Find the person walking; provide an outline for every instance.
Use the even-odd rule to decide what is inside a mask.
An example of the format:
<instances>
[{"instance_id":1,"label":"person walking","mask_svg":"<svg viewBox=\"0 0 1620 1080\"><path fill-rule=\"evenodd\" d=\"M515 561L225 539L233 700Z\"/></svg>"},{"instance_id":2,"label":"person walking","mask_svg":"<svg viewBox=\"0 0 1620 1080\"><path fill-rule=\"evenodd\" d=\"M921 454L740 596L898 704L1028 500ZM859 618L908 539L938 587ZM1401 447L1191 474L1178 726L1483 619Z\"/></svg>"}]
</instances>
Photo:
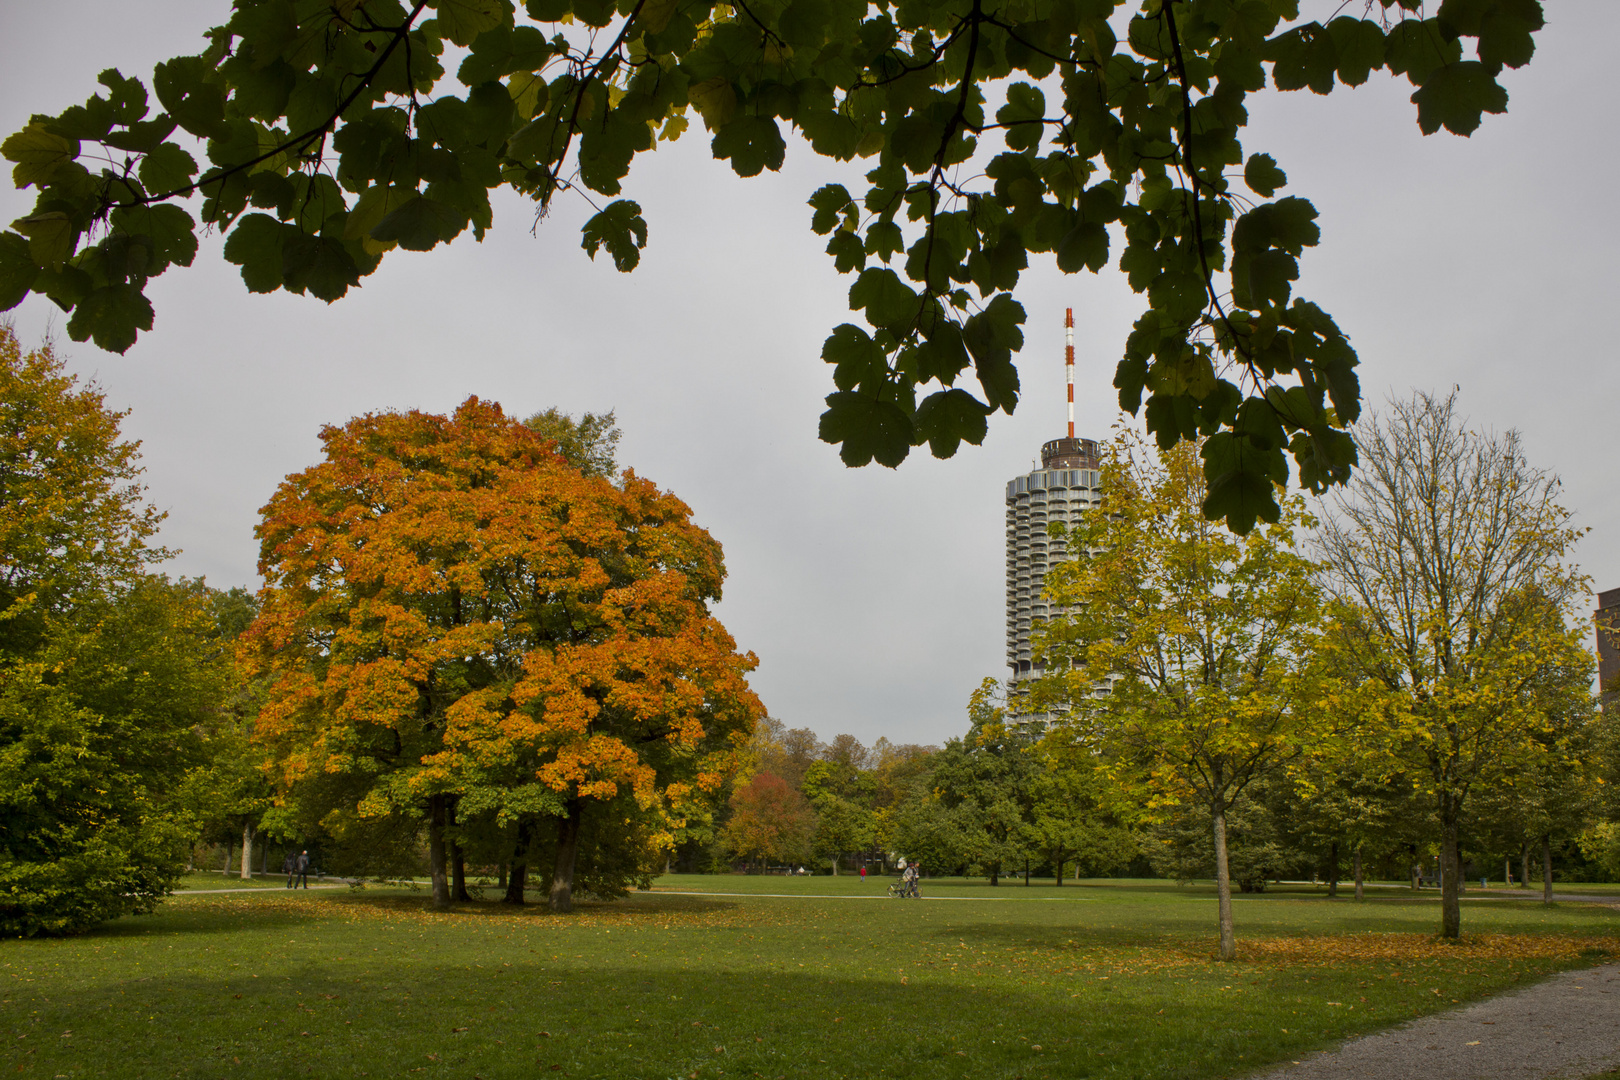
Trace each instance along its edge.
<instances>
[{"instance_id":1,"label":"person walking","mask_svg":"<svg viewBox=\"0 0 1620 1080\"><path fill-rule=\"evenodd\" d=\"M308 889L307 872L310 864L307 849L299 853L295 862L295 866L297 881L304 889Z\"/></svg>"},{"instance_id":2,"label":"person walking","mask_svg":"<svg viewBox=\"0 0 1620 1080\"><path fill-rule=\"evenodd\" d=\"M864 863L860 866L859 870L861 882L864 886L865 879L866 881L867 871Z\"/></svg>"},{"instance_id":3,"label":"person walking","mask_svg":"<svg viewBox=\"0 0 1620 1080\"><path fill-rule=\"evenodd\" d=\"M296 858L294 854L290 852L284 858L282 870L287 874L287 879L286 888L290 889L294 887L294 881L296 873Z\"/></svg>"}]
</instances>

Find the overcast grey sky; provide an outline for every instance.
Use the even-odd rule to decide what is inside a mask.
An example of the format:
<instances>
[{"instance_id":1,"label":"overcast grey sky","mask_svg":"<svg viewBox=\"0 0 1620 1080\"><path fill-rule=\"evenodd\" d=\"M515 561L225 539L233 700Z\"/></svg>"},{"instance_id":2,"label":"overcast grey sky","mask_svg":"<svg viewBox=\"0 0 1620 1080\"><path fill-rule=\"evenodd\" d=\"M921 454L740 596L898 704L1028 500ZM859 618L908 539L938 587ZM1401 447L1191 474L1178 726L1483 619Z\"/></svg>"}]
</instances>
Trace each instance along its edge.
<instances>
[{"instance_id":1,"label":"overcast grey sky","mask_svg":"<svg viewBox=\"0 0 1620 1080\"><path fill-rule=\"evenodd\" d=\"M810 230L806 197L840 172L794 145L782 172L743 182L711 157L701 128L638 162L625 191L643 204L652 232L640 269L624 276L578 249L584 206L564 199L531 236L532 208L507 194L497 200L495 227L481 246L468 234L431 254L393 253L359 291L333 306L294 295L250 296L209 240L191 269L173 269L152 286L157 326L123 357L67 340L60 311L34 296L10 314L25 345L53 331L72 371L98 381L142 445L151 499L169 513L162 542L184 550L168 569L220 585L257 585L253 523L280 478L315 461L319 426L388 407L448 411L471 393L499 401L512 413L615 409L624 432L620 460L683 497L725 548L730 575L719 613L741 644L761 658L753 683L774 716L821 733L935 743L964 730L967 695L983 676L1004 674L1002 487L1063 430L1062 319L1065 305L1076 308L1080 433L1103 438L1116 418L1111 372L1140 304L1117 273L1064 277L1041 257L1017 293L1029 313L1018 415L993 418L986 443L940 463L919 450L901 469L846 470L815 432L831 376L818 357L827 330L848 319L846 288ZM1620 390L1611 328L1617 273L1617 102L1605 53L1620 36L1620 5L1611 0L1552 0L1533 64L1506 77L1511 106L1470 138L1419 135L1406 81L1379 77L1356 91L1254 95L1246 151L1269 150L1321 213L1322 247L1305 254L1299 292L1331 311L1359 349L1367 400L1460 384L1463 406L1478 426L1520 429L1532 464L1557 472L1586 537L1579 558L1598 588L1620 587L1620 479L1610 437ZM85 98L106 66L147 77L156 61L201 49L200 31L228 17L224 0L0 0L0 135ZM0 221L29 213L33 197L0 184ZM1311 16L1332 14L1338 3L1305 0Z\"/></svg>"}]
</instances>

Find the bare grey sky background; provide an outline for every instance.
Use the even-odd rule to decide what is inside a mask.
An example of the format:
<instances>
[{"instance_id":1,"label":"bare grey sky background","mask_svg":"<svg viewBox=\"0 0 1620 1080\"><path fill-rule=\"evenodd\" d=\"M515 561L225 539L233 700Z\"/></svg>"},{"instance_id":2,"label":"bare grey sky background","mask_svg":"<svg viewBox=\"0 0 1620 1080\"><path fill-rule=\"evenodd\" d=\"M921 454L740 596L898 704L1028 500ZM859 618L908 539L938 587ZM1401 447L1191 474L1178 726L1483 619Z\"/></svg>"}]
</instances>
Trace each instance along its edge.
<instances>
[{"instance_id":1,"label":"bare grey sky background","mask_svg":"<svg viewBox=\"0 0 1620 1080\"><path fill-rule=\"evenodd\" d=\"M761 658L753 683L772 713L790 725L873 740L937 742L964 730L967 696L982 677L1004 675L1002 487L1063 430L1062 316L1076 309L1080 433L1105 438L1117 415L1111 372L1141 304L1118 274L1063 276L1041 257L1017 291L1028 313L1018 415L993 417L987 442L941 463L920 450L899 469L846 470L815 430L831 375L818 358L826 332L847 320L847 286L809 229L808 195L845 172L791 143L784 171L744 182L711 157L700 124L677 143L638 160L625 191L643 204L652 232L640 269L623 276L578 248L584 204L564 198L535 229L530 204L504 195L484 244L465 234L446 250L391 254L361 289L333 306L294 295L252 296L209 240L191 269L172 269L151 287L157 326L123 357L66 339L63 313L35 296L10 313L25 346L53 333L72 371L99 382L142 446L151 500L170 513L161 540L183 550L168 570L256 588L256 513L282 477L315 461L319 426L382 408L449 410L471 393L501 402L510 412L618 410L622 462L681 496L725 547L730 575L719 613L741 644ZM1520 429L1532 464L1558 473L1586 537L1579 558L1597 588L1620 587L1620 476L1610 438L1620 391L1613 340L1620 216L1614 208L1620 99L1608 84L1605 51L1620 35L1620 5L1610 0L1552 0L1533 64L1506 77L1510 109L1468 138L1419 135L1406 81L1380 77L1355 91L1253 95L1246 152L1269 151L1321 213L1322 246L1304 256L1298 291L1334 314L1359 351L1366 400L1456 385L1476 426ZM201 31L229 17L224 0L0 0L0 134L86 98L107 66L148 78L154 62L201 49ZM28 214L34 193L15 190L0 184L0 221ZM1326 18L1339 4L1304 0L1307 15Z\"/></svg>"}]
</instances>

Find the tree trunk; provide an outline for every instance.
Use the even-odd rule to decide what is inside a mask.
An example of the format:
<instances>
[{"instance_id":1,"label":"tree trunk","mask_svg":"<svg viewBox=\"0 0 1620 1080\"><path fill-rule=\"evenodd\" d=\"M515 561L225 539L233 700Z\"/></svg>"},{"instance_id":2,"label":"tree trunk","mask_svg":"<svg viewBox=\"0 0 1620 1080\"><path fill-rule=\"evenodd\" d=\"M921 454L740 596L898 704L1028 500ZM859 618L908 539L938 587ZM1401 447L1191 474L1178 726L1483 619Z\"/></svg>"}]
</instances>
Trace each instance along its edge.
<instances>
[{"instance_id":1,"label":"tree trunk","mask_svg":"<svg viewBox=\"0 0 1620 1080\"><path fill-rule=\"evenodd\" d=\"M533 838L534 823L527 819L519 819L516 842L510 865L510 874L505 874L503 865L503 884L507 888L502 902L514 905L523 905L528 869L528 850Z\"/></svg>"},{"instance_id":2,"label":"tree trunk","mask_svg":"<svg viewBox=\"0 0 1620 1080\"><path fill-rule=\"evenodd\" d=\"M1055 873L1056 881L1055 880L1056 887L1062 887L1063 883L1064 860L1060 859L1056 861Z\"/></svg>"},{"instance_id":3,"label":"tree trunk","mask_svg":"<svg viewBox=\"0 0 1620 1080\"><path fill-rule=\"evenodd\" d=\"M1553 900L1553 878L1551 864L1550 835L1544 833L1541 839L1542 853L1543 899L1544 904L1551 904Z\"/></svg>"},{"instance_id":4,"label":"tree trunk","mask_svg":"<svg viewBox=\"0 0 1620 1080\"><path fill-rule=\"evenodd\" d=\"M990 880L990 884L993 888L999 885L999 865L991 869Z\"/></svg>"},{"instance_id":5,"label":"tree trunk","mask_svg":"<svg viewBox=\"0 0 1620 1080\"><path fill-rule=\"evenodd\" d=\"M1520 888L1528 889L1528 883L1530 879L1530 861L1529 846L1527 840L1521 840L1521 879L1519 884Z\"/></svg>"},{"instance_id":6,"label":"tree trunk","mask_svg":"<svg viewBox=\"0 0 1620 1080\"><path fill-rule=\"evenodd\" d=\"M555 872L552 881L549 900L550 910L556 913L566 913L571 911L574 878L582 813L582 802L577 797L568 801L568 815L559 821Z\"/></svg>"},{"instance_id":7,"label":"tree trunk","mask_svg":"<svg viewBox=\"0 0 1620 1080\"><path fill-rule=\"evenodd\" d=\"M261 864L261 868L260 872L261 876L268 877L268 840L260 846Z\"/></svg>"},{"instance_id":8,"label":"tree trunk","mask_svg":"<svg viewBox=\"0 0 1620 1080\"><path fill-rule=\"evenodd\" d=\"M1454 940L1460 936L1460 889L1461 872L1459 842L1459 807L1454 799L1442 797L1440 808L1442 832L1440 860L1441 912L1442 916L1441 937Z\"/></svg>"},{"instance_id":9,"label":"tree trunk","mask_svg":"<svg viewBox=\"0 0 1620 1080\"><path fill-rule=\"evenodd\" d=\"M230 844L224 845L224 857L222 871L222 876L228 877L230 871L232 854Z\"/></svg>"},{"instance_id":10,"label":"tree trunk","mask_svg":"<svg viewBox=\"0 0 1620 1080\"><path fill-rule=\"evenodd\" d=\"M1029 861L1026 855L1024 862L1024 870L1023 874L1024 878L1024 883L1026 887L1030 887L1030 872Z\"/></svg>"},{"instance_id":11,"label":"tree trunk","mask_svg":"<svg viewBox=\"0 0 1620 1080\"><path fill-rule=\"evenodd\" d=\"M1212 809L1212 826L1215 854L1215 863L1218 904L1219 939L1219 956L1222 961L1236 960L1236 951L1231 900L1231 884L1228 863L1224 811L1217 803Z\"/></svg>"},{"instance_id":12,"label":"tree trunk","mask_svg":"<svg viewBox=\"0 0 1620 1080\"><path fill-rule=\"evenodd\" d=\"M507 884L507 863L504 859L498 863L497 870L497 887L504 891Z\"/></svg>"},{"instance_id":13,"label":"tree trunk","mask_svg":"<svg viewBox=\"0 0 1620 1080\"><path fill-rule=\"evenodd\" d=\"M839 854L834 853L831 860L832 876L838 876L839 872Z\"/></svg>"},{"instance_id":14,"label":"tree trunk","mask_svg":"<svg viewBox=\"0 0 1620 1080\"><path fill-rule=\"evenodd\" d=\"M440 910L449 909L451 897L446 867L446 847L444 834L447 814L447 796L434 794L429 800L429 849L433 907Z\"/></svg>"},{"instance_id":15,"label":"tree trunk","mask_svg":"<svg viewBox=\"0 0 1620 1080\"><path fill-rule=\"evenodd\" d=\"M471 898L466 887L464 854L458 839L451 839L448 844L451 868L451 894L455 902L470 902ZM449 799L446 814L447 823L452 835L456 836L457 816L457 800Z\"/></svg>"},{"instance_id":16,"label":"tree trunk","mask_svg":"<svg viewBox=\"0 0 1620 1080\"><path fill-rule=\"evenodd\" d=\"M1330 845L1328 873L1328 898L1336 898L1339 879L1339 842L1336 838Z\"/></svg>"},{"instance_id":17,"label":"tree trunk","mask_svg":"<svg viewBox=\"0 0 1620 1080\"><path fill-rule=\"evenodd\" d=\"M1409 872L1411 889L1415 892L1420 891L1421 865L1418 861L1417 846L1414 842L1409 846L1412 863Z\"/></svg>"},{"instance_id":18,"label":"tree trunk","mask_svg":"<svg viewBox=\"0 0 1620 1080\"><path fill-rule=\"evenodd\" d=\"M1356 843L1353 853L1353 863L1355 898L1358 902L1364 900L1364 883L1361 845Z\"/></svg>"},{"instance_id":19,"label":"tree trunk","mask_svg":"<svg viewBox=\"0 0 1620 1080\"><path fill-rule=\"evenodd\" d=\"M255 831L251 824L245 823L243 828L240 878L244 880L251 880L252 875L251 864L252 853Z\"/></svg>"}]
</instances>

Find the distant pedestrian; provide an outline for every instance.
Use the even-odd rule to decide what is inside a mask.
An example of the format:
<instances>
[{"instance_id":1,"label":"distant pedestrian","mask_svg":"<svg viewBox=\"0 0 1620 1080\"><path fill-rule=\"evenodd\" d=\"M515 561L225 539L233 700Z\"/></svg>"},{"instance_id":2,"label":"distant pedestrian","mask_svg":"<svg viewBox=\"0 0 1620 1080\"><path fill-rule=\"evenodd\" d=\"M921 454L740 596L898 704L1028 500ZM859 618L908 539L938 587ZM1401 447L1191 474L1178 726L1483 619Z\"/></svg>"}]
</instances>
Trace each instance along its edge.
<instances>
[{"instance_id":1,"label":"distant pedestrian","mask_svg":"<svg viewBox=\"0 0 1620 1080\"><path fill-rule=\"evenodd\" d=\"M310 863L307 850L300 852L296 859L295 864L296 877L299 884L307 890L308 886L307 879L307 873Z\"/></svg>"},{"instance_id":2,"label":"distant pedestrian","mask_svg":"<svg viewBox=\"0 0 1620 1080\"><path fill-rule=\"evenodd\" d=\"M866 867L863 863L859 869L861 882L864 884L867 874Z\"/></svg>"},{"instance_id":3,"label":"distant pedestrian","mask_svg":"<svg viewBox=\"0 0 1620 1080\"><path fill-rule=\"evenodd\" d=\"M296 858L294 854L290 852L284 858L282 870L287 874L287 881L286 888L290 889L294 887L294 879L297 871L296 864Z\"/></svg>"}]
</instances>

